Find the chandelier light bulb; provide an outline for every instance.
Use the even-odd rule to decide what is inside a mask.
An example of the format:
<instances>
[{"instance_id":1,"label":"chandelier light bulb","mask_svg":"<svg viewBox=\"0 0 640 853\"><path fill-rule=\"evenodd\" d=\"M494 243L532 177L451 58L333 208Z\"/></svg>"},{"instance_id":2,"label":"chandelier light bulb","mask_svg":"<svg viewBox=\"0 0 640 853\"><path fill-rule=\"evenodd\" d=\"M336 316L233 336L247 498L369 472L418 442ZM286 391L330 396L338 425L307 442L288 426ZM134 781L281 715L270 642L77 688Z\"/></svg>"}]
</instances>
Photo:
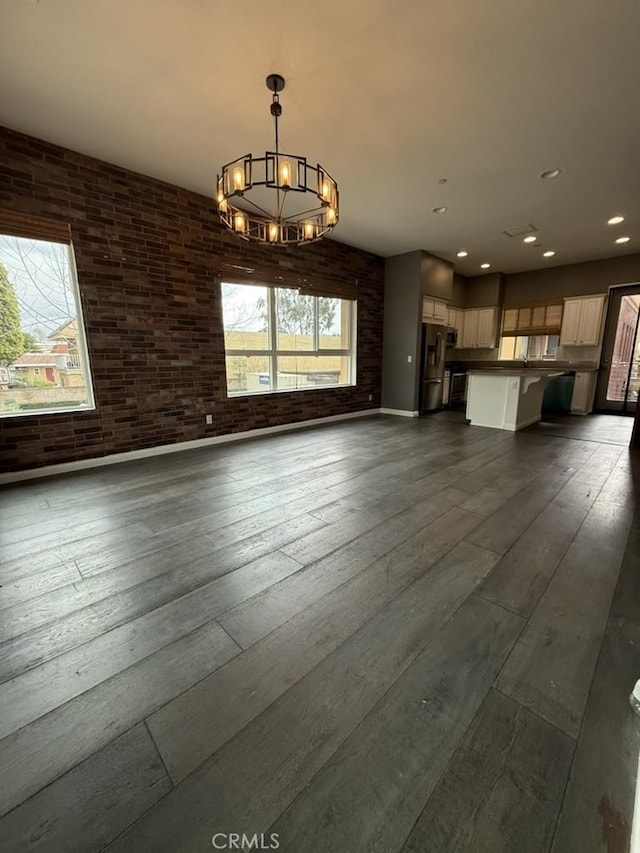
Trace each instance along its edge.
<instances>
[{"instance_id":1,"label":"chandelier light bulb","mask_svg":"<svg viewBox=\"0 0 640 853\"><path fill-rule=\"evenodd\" d=\"M236 231L240 233L244 233L245 229L246 223L245 215L241 212L237 211L234 216L234 227Z\"/></svg>"},{"instance_id":2,"label":"chandelier light bulb","mask_svg":"<svg viewBox=\"0 0 640 853\"><path fill-rule=\"evenodd\" d=\"M239 167L234 169L233 176L234 190L240 190L244 189L244 177L243 170Z\"/></svg>"},{"instance_id":3,"label":"chandelier light bulb","mask_svg":"<svg viewBox=\"0 0 640 853\"><path fill-rule=\"evenodd\" d=\"M283 188L289 188L291 184L291 167L288 161L283 161L280 168L280 183Z\"/></svg>"}]
</instances>

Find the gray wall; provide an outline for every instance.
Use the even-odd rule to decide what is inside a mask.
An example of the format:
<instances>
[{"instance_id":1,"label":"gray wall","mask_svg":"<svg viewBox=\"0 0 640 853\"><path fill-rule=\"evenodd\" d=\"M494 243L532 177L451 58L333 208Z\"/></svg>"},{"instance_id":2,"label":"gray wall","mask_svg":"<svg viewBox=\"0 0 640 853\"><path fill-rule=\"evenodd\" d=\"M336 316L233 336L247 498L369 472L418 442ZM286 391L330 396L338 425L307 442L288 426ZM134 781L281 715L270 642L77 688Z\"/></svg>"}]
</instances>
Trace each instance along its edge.
<instances>
[{"instance_id":1,"label":"gray wall","mask_svg":"<svg viewBox=\"0 0 640 853\"><path fill-rule=\"evenodd\" d=\"M578 264L560 266L549 269L525 272L506 276L504 299L505 306L520 304L524 302L560 297L579 296L607 292L609 286L640 282L640 254L634 254Z\"/></svg>"},{"instance_id":2,"label":"gray wall","mask_svg":"<svg viewBox=\"0 0 640 853\"><path fill-rule=\"evenodd\" d=\"M457 308L464 308L466 293L467 281L468 281L467 277L459 273L453 273L451 304Z\"/></svg>"},{"instance_id":3,"label":"gray wall","mask_svg":"<svg viewBox=\"0 0 640 853\"><path fill-rule=\"evenodd\" d=\"M422 294L442 299L448 301L452 300L453 278L453 264L438 257L422 251L421 256L420 272L421 276L421 288Z\"/></svg>"},{"instance_id":4,"label":"gray wall","mask_svg":"<svg viewBox=\"0 0 640 853\"><path fill-rule=\"evenodd\" d=\"M384 334L383 353L382 407L410 411L418 410L417 385L422 308L421 273L422 252L417 251L387 258L385 262ZM408 354L413 358L411 364L407 360Z\"/></svg>"},{"instance_id":5,"label":"gray wall","mask_svg":"<svg viewBox=\"0 0 640 853\"><path fill-rule=\"evenodd\" d=\"M505 285L505 276L501 273L492 273L484 275L468 277L465 285L464 308L475 308L490 307L498 305L502 305Z\"/></svg>"}]
</instances>

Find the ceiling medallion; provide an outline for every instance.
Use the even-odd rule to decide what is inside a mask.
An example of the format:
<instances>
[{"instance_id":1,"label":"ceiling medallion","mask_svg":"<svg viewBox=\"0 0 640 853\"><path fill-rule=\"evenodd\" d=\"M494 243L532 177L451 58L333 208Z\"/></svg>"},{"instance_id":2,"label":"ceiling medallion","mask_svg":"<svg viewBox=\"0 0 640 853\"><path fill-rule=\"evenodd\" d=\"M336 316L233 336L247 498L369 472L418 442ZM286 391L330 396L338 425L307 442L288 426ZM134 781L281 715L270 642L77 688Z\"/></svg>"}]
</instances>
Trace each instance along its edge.
<instances>
[{"instance_id":1,"label":"ceiling medallion","mask_svg":"<svg viewBox=\"0 0 640 853\"><path fill-rule=\"evenodd\" d=\"M333 230L339 219L338 185L320 164L313 166L307 163L307 157L281 153L279 147L278 121L282 111L278 96L286 84L282 75L272 74L265 79L267 87L273 94L270 110L275 122L275 150L258 157L248 154L223 166L217 181L217 201L220 218L225 225L244 239L275 245L302 244L321 239Z\"/></svg>"}]
</instances>

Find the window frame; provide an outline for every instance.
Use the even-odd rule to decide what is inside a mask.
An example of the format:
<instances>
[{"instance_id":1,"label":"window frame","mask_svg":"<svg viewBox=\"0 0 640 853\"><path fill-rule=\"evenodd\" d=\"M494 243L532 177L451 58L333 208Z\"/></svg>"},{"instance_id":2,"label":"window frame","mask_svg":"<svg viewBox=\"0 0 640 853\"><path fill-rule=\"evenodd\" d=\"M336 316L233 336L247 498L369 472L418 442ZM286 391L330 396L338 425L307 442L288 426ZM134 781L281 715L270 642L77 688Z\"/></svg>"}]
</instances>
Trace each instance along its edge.
<instances>
[{"instance_id":1,"label":"window frame","mask_svg":"<svg viewBox=\"0 0 640 853\"><path fill-rule=\"evenodd\" d=\"M84 320L84 314L73 241L54 234L46 235L48 225L46 221L33 218L33 222L36 223L34 231L29 226L30 217L22 217L26 224L24 228L20 226L6 229L0 225L0 237L10 237L65 246L69 273L69 286L74 302L77 331L77 353L86 391L86 402L75 406L32 408L22 411L0 411L0 420L11 418L53 416L63 414L82 414L95 412L97 408L94 391L94 385Z\"/></svg>"},{"instance_id":2,"label":"window frame","mask_svg":"<svg viewBox=\"0 0 640 853\"><path fill-rule=\"evenodd\" d=\"M498 351L498 361L505 362L518 362L524 357L527 361L544 362L551 362L557 360L557 352L559 345L559 334L534 334L530 335L501 335ZM546 338L547 342L544 348L546 350L548 346L548 339L555 336L558 340L556 344L556 354L552 357L545 357L543 354L540 358L529 355L530 338ZM513 357L501 357L501 351L506 340L513 341L514 353ZM521 339L527 339L520 356L514 355L518 345L517 342Z\"/></svg>"},{"instance_id":3,"label":"window frame","mask_svg":"<svg viewBox=\"0 0 640 853\"><path fill-rule=\"evenodd\" d=\"M226 330L224 323L224 303L223 288L225 284L248 287L252 286L264 288L266 292L268 324L267 331L268 347L263 349L227 349L225 341L225 379L227 399L261 395L315 391L330 389L355 387L357 383L357 300L319 294L300 294L315 300L313 338L315 348L303 350L278 349L278 328L276 292L281 289L295 290L295 288L281 288L257 282L235 282L226 278L220 282L220 294L222 309L223 341ZM349 359L349 379L348 383L325 384L317 386L289 387L277 388L278 359L286 357L310 357L335 356ZM271 387L267 390L247 390L235 392L229 390L226 362L229 357L260 357L268 359L270 368L270 384L276 387ZM320 346L319 315L319 302L322 298L337 299L344 305L348 305L349 315L348 321L349 341L349 348L324 348Z\"/></svg>"}]
</instances>

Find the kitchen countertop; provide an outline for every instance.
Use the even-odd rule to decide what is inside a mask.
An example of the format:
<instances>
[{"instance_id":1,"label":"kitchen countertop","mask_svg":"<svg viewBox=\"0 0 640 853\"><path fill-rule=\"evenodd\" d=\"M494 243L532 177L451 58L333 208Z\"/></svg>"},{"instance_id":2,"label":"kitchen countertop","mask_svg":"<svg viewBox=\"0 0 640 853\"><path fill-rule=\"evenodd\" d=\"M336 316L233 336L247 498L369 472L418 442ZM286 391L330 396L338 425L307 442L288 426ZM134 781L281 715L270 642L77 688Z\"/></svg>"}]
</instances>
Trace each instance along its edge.
<instances>
[{"instance_id":1,"label":"kitchen countertop","mask_svg":"<svg viewBox=\"0 0 640 853\"><path fill-rule=\"evenodd\" d=\"M480 361L458 361L452 360L446 364L446 369L454 372L458 370L462 372L474 370L493 371L518 370L522 369L531 370L539 369L544 370L559 370L563 372L571 371L582 372L596 372L599 368L592 362L578 362L571 363L563 361L555 362L530 362L528 368L523 368L521 363L514 362Z\"/></svg>"},{"instance_id":2,"label":"kitchen countertop","mask_svg":"<svg viewBox=\"0 0 640 853\"><path fill-rule=\"evenodd\" d=\"M476 375L493 375L504 376L537 377L544 376L549 377L556 376L560 376L567 372L564 368L545 368L523 367L521 368L474 368L467 370L467 375L471 376Z\"/></svg>"}]
</instances>

